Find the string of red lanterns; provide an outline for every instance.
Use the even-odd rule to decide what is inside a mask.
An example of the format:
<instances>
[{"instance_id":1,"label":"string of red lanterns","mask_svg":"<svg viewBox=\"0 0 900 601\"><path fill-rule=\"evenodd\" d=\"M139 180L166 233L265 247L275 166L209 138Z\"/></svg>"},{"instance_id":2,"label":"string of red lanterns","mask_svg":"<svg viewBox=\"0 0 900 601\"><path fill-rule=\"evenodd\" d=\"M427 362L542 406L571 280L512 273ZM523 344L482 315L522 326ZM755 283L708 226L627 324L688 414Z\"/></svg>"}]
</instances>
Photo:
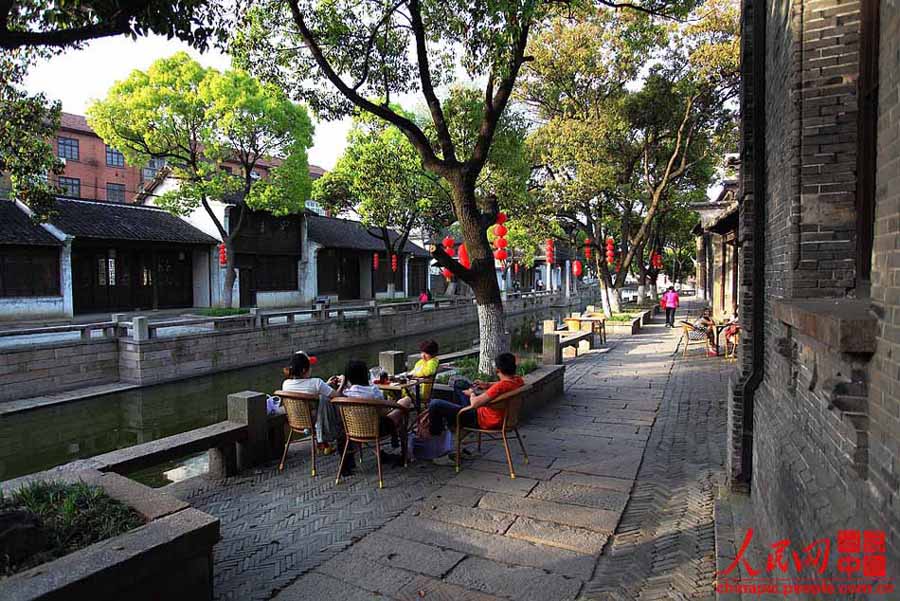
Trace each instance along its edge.
<instances>
[{"instance_id":1,"label":"string of red lanterns","mask_svg":"<svg viewBox=\"0 0 900 601\"><path fill-rule=\"evenodd\" d=\"M508 229L504 224L507 220L507 215L501 211L497 216L496 225L494 229L494 233L496 237L494 241L495 250L494 255L495 259L499 261L504 261L508 258L509 254L507 250L508 242L505 237L508 233Z\"/></svg>"},{"instance_id":2,"label":"string of red lanterns","mask_svg":"<svg viewBox=\"0 0 900 601\"><path fill-rule=\"evenodd\" d=\"M450 256L455 256L455 241L453 237L448 235L442 240L442 245L446 254Z\"/></svg>"},{"instance_id":3,"label":"string of red lanterns","mask_svg":"<svg viewBox=\"0 0 900 601\"><path fill-rule=\"evenodd\" d=\"M661 254L655 251L652 251L650 257L651 267L658 269L663 269L663 259Z\"/></svg>"},{"instance_id":4,"label":"string of red lanterns","mask_svg":"<svg viewBox=\"0 0 900 601\"><path fill-rule=\"evenodd\" d=\"M378 253L373 253L372 262L373 268L376 272L379 268L379 263L380 259Z\"/></svg>"},{"instance_id":5,"label":"string of red lanterns","mask_svg":"<svg viewBox=\"0 0 900 601\"><path fill-rule=\"evenodd\" d=\"M547 239L545 243L545 259L548 265L553 264L555 259L554 252L555 248L555 244L553 239Z\"/></svg>"},{"instance_id":6,"label":"string of red lanterns","mask_svg":"<svg viewBox=\"0 0 900 601\"><path fill-rule=\"evenodd\" d=\"M615 243L613 237L608 237L606 240L606 256L607 264L611 266L615 260Z\"/></svg>"},{"instance_id":7,"label":"string of red lanterns","mask_svg":"<svg viewBox=\"0 0 900 601\"><path fill-rule=\"evenodd\" d=\"M590 260L592 248L591 250L592 238L586 238L584 242L584 255L586 260Z\"/></svg>"},{"instance_id":8,"label":"string of red lanterns","mask_svg":"<svg viewBox=\"0 0 900 601\"><path fill-rule=\"evenodd\" d=\"M397 272L398 268L398 258L397 254L392 254L391 257L391 267L393 272Z\"/></svg>"},{"instance_id":9,"label":"string of red lanterns","mask_svg":"<svg viewBox=\"0 0 900 601\"><path fill-rule=\"evenodd\" d=\"M218 245L219 261L219 265L223 267L227 266L227 249L225 243L221 243Z\"/></svg>"}]
</instances>

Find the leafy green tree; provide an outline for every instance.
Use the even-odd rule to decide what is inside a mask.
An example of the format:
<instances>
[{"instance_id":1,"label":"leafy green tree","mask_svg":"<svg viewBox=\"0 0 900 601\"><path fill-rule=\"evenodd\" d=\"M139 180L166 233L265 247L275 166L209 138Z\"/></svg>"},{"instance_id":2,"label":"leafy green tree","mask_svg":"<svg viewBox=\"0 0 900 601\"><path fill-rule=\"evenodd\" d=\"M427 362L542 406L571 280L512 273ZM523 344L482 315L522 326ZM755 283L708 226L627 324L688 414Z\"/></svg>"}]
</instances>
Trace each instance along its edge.
<instances>
[{"instance_id":1,"label":"leafy green tree","mask_svg":"<svg viewBox=\"0 0 900 601\"><path fill-rule=\"evenodd\" d=\"M153 0L5 0L0 3L0 49L7 50L38 46L60 48L77 45L92 39L121 35L137 36L152 33L181 39L204 49L215 30L212 24L221 8L205 0L182 0L176 3Z\"/></svg>"},{"instance_id":2,"label":"leafy green tree","mask_svg":"<svg viewBox=\"0 0 900 601\"><path fill-rule=\"evenodd\" d=\"M23 80L33 55L32 51L19 51L0 54L0 105L3 109L0 113L0 181L0 189L8 187L9 198L21 200L31 208L36 218L44 219L50 211L52 201L57 189L49 176L58 175L62 170L62 163L57 158L53 145L59 125L60 104L56 102L51 103L43 94L29 95L23 88Z\"/></svg>"},{"instance_id":3,"label":"leafy green tree","mask_svg":"<svg viewBox=\"0 0 900 601\"><path fill-rule=\"evenodd\" d=\"M734 4L723 0L712 0L698 9L695 23L660 27L645 19L592 12L576 15L574 24L564 19L535 38L535 61L526 65L521 93L524 101L533 106L542 124L529 141L539 169L540 194L557 209L557 215L583 229L596 242L595 264L600 280L606 312L619 311L619 292L635 263L641 263L653 232L654 221L668 200L693 189L705 189L711 179L715 162L733 141L737 64L738 13ZM611 270L604 258L604 241L608 237L615 238L618 270ZM603 61L604 56L618 56L616 61Z\"/></svg>"},{"instance_id":4,"label":"leafy green tree","mask_svg":"<svg viewBox=\"0 0 900 601\"><path fill-rule=\"evenodd\" d=\"M106 98L93 104L88 111L89 122L105 142L121 150L131 164L143 164L151 158L165 159L172 175L181 185L158 198L158 204L175 214L184 215L202 207L215 225L228 251L223 294L223 304L230 307L236 274L234 267L234 241L240 233L248 209L283 215L302 211L311 192L306 151L312 143L313 128L305 108L290 101L283 91L273 85L261 83L240 70L222 72L204 68L185 53L178 53L169 58L157 60L145 73L135 69L128 78L113 85ZM231 211L229 228L219 219L209 202L234 197L236 205ZM272 170L268 178L258 178L255 172L261 161L269 157L281 157L281 163ZM232 174L224 168L237 165L238 173Z\"/></svg>"},{"instance_id":5,"label":"leafy green tree","mask_svg":"<svg viewBox=\"0 0 900 601\"><path fill-rule=\"evenodd\" d=\"M242 66L267 79L279 82L294 94L307 98L313 108L326 118L348 114L352 108L373 114L400 129L420 155L424 167L445 180L450 189L453 209L471 258L471 268L464 269L434 244L432 255L474 291L479 315L481 346L479 369L489 372L494 355L508 348L504 315L487 228L495 222L503 198L476 193L478 179L487 164L501 118L507 108L520 71L527 58L526 49L530 33L559 11L568 11L572 3L543 0L472 2L468 0L399 0L387 2L359 2L355 0L260 0L251 7L234 41L233 52ZM454 138L447 112L447 98L441 99L440 90L457 79L484 83L478 92L479 108L472 137ZM430 135L415 121L391 109L390 100L398 94L420 92L428 109ZM693 0L640 0L626 5L635 10L668 10L681 15ZM614 0L599 0L603 5L620 6Z\"/></svg>"},{"instance_id":6,"label":"leafy green tree","mask_svg":"<svg viewBox=\"0 0 900 601\"><path fill-rule=\"evenodd\" d=\"M313 198L333 212L355 211L370 234L382 242L388 257L401 254L411 233L417 229L433 232L439 231L451 221L449 192L445 183L422 166L420 157L408 140L398 129L370 116L361 115L356 118L348 137L348 146L333 169L317 180L313 187ZM394 282L390 280L387 292L394 294ZM393 238L389 235L390 229L400 234Z\"/></svg>"}]
</instances>

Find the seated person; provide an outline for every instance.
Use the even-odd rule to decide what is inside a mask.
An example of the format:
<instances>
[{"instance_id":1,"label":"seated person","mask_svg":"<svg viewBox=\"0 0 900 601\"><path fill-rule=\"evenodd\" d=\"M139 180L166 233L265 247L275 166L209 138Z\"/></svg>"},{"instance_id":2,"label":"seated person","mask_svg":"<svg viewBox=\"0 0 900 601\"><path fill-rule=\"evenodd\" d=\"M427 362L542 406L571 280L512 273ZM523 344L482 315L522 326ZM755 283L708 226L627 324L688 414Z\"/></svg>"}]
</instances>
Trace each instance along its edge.
<instances>
[{"instance_id":1,"label":"seated person","mask_svg":"<svg viewBox=\"0 0 900 601\"><path fill-rule=\"evenodd\" d=\"M476 381L474 387L464 392L470 406L477 409L473 411L468 411L463 414L461 425L469 427L476 427L484 429L494 429L502 427L505 409L488 406L489 402L501 395L525 385L523 378L516 374L516 357L511 353L502 353L495 358L495 367L499 380L491 383ZM430 431L432 435L440 435L448 425L455 425L456 416L466 406L439 399L434 399L429 403ZM438 465L455 465L453 457L446 456L435 460Z\"/></svg>"},{"instance_id":2,"label":"seated person","mask_svg":"<svg viewBox=\"0 0 900 601\"><path fill-rule=\"evenodd\" d=\"M381 389L369 383L369 371L364 361L356 360L350 360L347 365L344 378L345 380L342 395L346 397L372 399L384 401L386 405L393 404L386 400ZM397 434L406 412L387 406L380 419L380 428L382 433ZM396 402L406 409L411 409L414 404L411 400L405 397Z\"/></svg>"},{"instance_id":3,"label":"seated person","mask_svg":"<svg viewBox=\"0 0 900 601\"><path fill-rule=\"evenodd\" d=\"M430 301L429 294L427 290L423 290L420 294L418 298L419 302L422 303L426 303Z\"/></svg>"},{"instance_id":4,"label":"seated person","mask_svg":"<svg viewBox=\"0 0 900 601\"><path fill-rule=\"evenodd\" d=\"M427 378L432 377L437 373L439 366L439 360L437 357L439 350L439 346L437 342L433 340L426 340L421 343L419 348L421 355L408 375L414 378ZM433 385L429 383L419 385L420 398L428 400L431 394Z\"/></svg>"},{"instance_id":5,"label":"seated person","mask_svg":"<svg viewBox=\"0 0 900 601\"><path fill-rule=\"evenodd\" d=\"M337 396L337 383L336 378L331 378L328 383L319 378L311 377L311 370L316 361L316 357L311 357L303 351L297 351L292 357L291 364L283 370L286 378L280 388L285 391L319 395L320 400L316 414L316 441L327 455L330 451L329 443L337 439L340 433L340 422L335 407L330 403L330 399Z\"/></svg>"},{"instance_id":6,"label":"seated person","mask_svg":"<svg viewBox=\"0 0 900 601\"><path fill-rule=\"evenodd\" d=\"M707 352L708 356L718 356L718 349L715 340L715 322L712 318L710 308L705 308L700 317L692 324L696 329L702 331L705 335L707 342Z\"/></svg>"}]
</instances>

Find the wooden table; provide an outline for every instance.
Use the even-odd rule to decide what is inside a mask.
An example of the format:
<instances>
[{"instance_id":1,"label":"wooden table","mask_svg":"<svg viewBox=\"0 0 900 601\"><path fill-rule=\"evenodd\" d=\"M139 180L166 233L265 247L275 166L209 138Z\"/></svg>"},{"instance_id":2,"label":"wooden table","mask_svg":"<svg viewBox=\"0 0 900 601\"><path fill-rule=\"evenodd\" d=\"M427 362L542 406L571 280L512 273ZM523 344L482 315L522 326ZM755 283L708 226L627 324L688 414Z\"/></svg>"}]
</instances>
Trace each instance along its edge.
<instances>
[{"instance_id":1,"label":"wooden table","mask_svg":"<svg viewBox=\"0 0 900 601\"><path fill-rule=\"evenodd\" d=\"M566 323L571 321L575 321L579 322L579 330L581 329L580 324L583 323L590 323L592 333L599 335L602 344L606 344L605 316L580 316L578 317L566 317L562 319Z\"/></svg>"}]
</instances>

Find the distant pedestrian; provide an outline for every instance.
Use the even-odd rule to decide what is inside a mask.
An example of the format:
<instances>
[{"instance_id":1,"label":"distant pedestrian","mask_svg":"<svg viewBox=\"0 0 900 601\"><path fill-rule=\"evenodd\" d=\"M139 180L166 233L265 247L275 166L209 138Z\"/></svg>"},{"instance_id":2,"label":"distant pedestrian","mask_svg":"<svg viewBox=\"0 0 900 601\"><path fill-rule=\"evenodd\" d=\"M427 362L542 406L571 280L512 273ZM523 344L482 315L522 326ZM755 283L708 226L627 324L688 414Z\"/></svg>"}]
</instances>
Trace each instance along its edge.
<instances>
[{"instance_id":1,"label":"distant pedestrian","mask_svg":"<svg viewBox=\"0 0 900 601\"><path fill-rule=\"evenodd\" d=\"M679 295L671 285L664 294L662 301L666 314L666 327L675 328L675 315L676 311L679 306Z\"/></svg>"}]
</instances>

